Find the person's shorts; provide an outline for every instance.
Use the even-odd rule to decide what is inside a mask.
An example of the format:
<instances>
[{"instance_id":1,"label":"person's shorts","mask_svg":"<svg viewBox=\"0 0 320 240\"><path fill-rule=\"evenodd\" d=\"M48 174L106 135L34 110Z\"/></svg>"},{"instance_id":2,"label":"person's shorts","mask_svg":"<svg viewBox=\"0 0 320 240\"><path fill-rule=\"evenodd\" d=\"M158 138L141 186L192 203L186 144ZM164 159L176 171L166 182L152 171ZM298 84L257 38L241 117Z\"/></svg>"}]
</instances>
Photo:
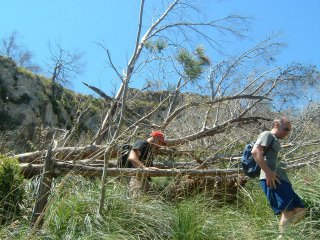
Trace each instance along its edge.
<instances>
[{"instance_id":1,"label":"person's shorts","mask_svg":"<svg viewBox=\"0 0 320 240\"><path fill-rule=\"evenodd\" d=\"M259 181L262 189L265 194L272 209L276 215L279 215L282 211L287 210L289 211L294 209L295 208L304 208L304 204L300 198L294 191L291 184L285 181L281 180L281 184L277 183L277 187L275 189L271 189L267 186L266 181L265 179Z\"/></svg>"}]
</instances>

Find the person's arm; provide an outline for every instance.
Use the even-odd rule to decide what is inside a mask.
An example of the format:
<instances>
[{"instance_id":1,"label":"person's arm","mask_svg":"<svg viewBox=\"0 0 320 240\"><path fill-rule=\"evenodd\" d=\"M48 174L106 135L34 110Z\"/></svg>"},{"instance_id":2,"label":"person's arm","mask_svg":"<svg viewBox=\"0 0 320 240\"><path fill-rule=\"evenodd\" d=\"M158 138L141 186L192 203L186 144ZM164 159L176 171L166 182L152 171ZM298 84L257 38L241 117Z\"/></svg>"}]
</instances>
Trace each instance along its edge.
<instances>
[{"instance_id":1,"label":"person's arm","mask_svg":"<svg viewBox=\"0 0 320 240\"><path fill-rule=\"evenodd\" d=\"M129 154L128 159L132 164L134 168L151 169L157 169L159 168L153 167L147 167L140 161L140 157L141 153L139 150L135 149L131 150Z\"/></svg>"},{"instance_id":2,"label":"person's arm","mask_svg":"<svg viewBox=\"0 0 320 240\"><path fill-rule=\"evenodd\" d=\"M280 181L276 173L271 170L264 159L264 147L260 145L254 145L254 146L251 152L255 160L262 170L265 172L266 176L266 180L267 186L269 186L271 188L276 188L276 182L280 184Z\"/></svg>"},{"instance_id":3,"label":"person's arm","mask_svg":"<svg viewBox=\"0 0 320 240\"><path fill-rule=\"evenodd\" d=\"M141 154L139 150L134 150L136 149L132 150L131 150L129 154L128 159L132 164L134 168L145 168L145 167L142 162L141 162L139 158L140 158L140 154Z\"/></svg>"}]
</instances>

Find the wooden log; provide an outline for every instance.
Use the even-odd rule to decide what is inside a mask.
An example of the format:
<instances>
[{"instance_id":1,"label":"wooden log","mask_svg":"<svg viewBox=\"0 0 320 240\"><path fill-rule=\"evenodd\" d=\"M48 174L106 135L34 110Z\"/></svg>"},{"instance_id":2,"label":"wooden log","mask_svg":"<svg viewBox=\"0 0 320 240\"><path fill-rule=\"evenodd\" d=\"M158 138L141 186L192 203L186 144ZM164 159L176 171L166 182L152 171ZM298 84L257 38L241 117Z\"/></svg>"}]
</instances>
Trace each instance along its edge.
<instances>
[{"instance_id":1,"label":"wooden log","mask_svg":"<svg viewBox=\"0 0 320 240\"><path fill-rule=\"evenodd\" d=\"M48 150L46 155L42 173L41 176L37 192L37 197L35 203L35 205L32 212L31 220L31 224L32 228L34 226L40 229L42 226L44 221L43 217L50 193L52 182L53 177L51 173L53 166L52 154L53 140Z\"/></svg>"},{"instance_id":2,"label":"wooden log","mask_svg":"<svg viewBox=\"0 0 320 240\"><path fill-rule=\"evenodd\" d=\"M285 169L291 170L292 169L298 169L308 166L316 165L319 164L320 160L314 160L312 161L308 161L301 163L296 163L288 165Z\"/></svg>"},{"instance_id":3,"label":"wooden log","mask_svg":"<svg viewBox=\"0 0 320 240\"><path fill-rule=\"evenodd\" d=\"M58 159L62 161L74 160L93 159L103 159L103 154L106 146L98 145L87 145L85 146L68 147L56 148L53 152L53 158ZM187 151L183 150L178 150L174 148L161 148L157 153L157 155L168 156L173 157L182 157L186 156L196 160L197 163L215 164L214 163L226 160L230 161L238 161L242 157L234 155L230 156L222 154L218 154L209 157L203 160L197 159L195 152L191 150ZM20 163L42 163L43 159L46 154L46 151L37 151L33 152L25 153L15 155L14 157L17 158ZM297 145L301 146L318 145L320 141L319 139L304 143L287 144L282 146L284 148L293 147ZM117 158L119 146L117 146L112 149L111 153L110 158Z\"/></svg>"},{"instance_id":4,"label":"wooden log","mask_svg":"<svg viewBox=\"0 0 320 240\"><path fill-rule=\"evenodd\" d=\"M46 151L38 151L34 152L30 152L16 155L14 155L14 158L19 159L17 160L21 163L32 163L40 161L43 162L43 159L46 153Z\"/></svg>"},{"instance_id":5,"label":"wooden log","mask_svg":"<svg viewBox=\"0 0 320 240\"><path fill-rule=\"evenodd\" d=\"M185 162L174 162L166 161L164 162L154 162L154 167L161 168L159 169L183 168L195 168L200 165L195 161ZM85 160L73 161L66 161L69 163L75 164L74 163L97 167L103 167L104 165L104 160L94 159L83 159ZM117 160L115 159L109 159L108 162L108 168L116 168L117 166ZM205 166L211 164L204 164Z\"/></svg>"},{"instance_id":6,"label":"wooden log","mask_svg":"<svg viewBox=\"0 0 320 240\"><path fill-rule=\"evenodd\" d=\"M228 176L234 174L244 174L242 169L187 169L176 168L168 169L161 169L155 170L147 169L117 168L113 166L113 167L107 169L108 176L116 177L117 176L147 176L154 177L186 175L203 177L208 176ZM75 164L68 162L64 162L54 161L53 166L52 175L57 176L67 174L69 173L81 175L85 177L101 177L103 169L101 166L91 165L87 165ZM20 165L22 172L25 177L29 179L42 173L43 164L39 164L21 163ZM301 168L310 165L318 164L320 161L314 161L297 164L289 165L286 169L292 169Z\"/></svg>"},{"instance_id":7,"label":"wooden log","mask_svg":"<svg viewBox=\"0 0 320 240\"><path fill-rule=\"evenodd\" d=\"M88 146L68 147L56 148L52 154L54 159L58 159L61 161L68 161L72 160L74 161L88 159L98 159L103 160L104 156L105 146L97 145L86 145ZM15 159L16 157L20 163L32 163L36 164L39 163L43 163L44 156L46 155L47 151L46 150L42 151L38 151L25 153L14 155ZM195 158L194 151L181 151L173 150L165 148L161 148L155 153L158 155L164 156L179 157L186 156ZM119 146L115 146L111 151L109 157L110 159L114 158L118 158L119 154Z\"/></svg>"},{"instance_id":8,"label":"wooden log","mask_svg":"<svg viewBox=\"0 0 320 240\"><path fill-rule=\"evenodd\" d=\"M107 175L112 177L121 176L137 176L152 177L177 176L188 175L197 177L214 176L225 176L233 174L242 174L242 170L232 169L228 170L222 169L200 169L202 170L194 169L160 169L156 170L152 169L121 168L120 168L107 168ZM65 162L59 162L55 161L53 165L52 175L57 176L62 175L70 173L72 174L81 175L85 177L102 177L103 167L96 167L88 166L77 164L72 164ZM30 178L41 173L44 164L30 164L22 163L20 165L23 174L26 178Z\"/></svg>"},{"instance_id":9,"label":"wooden log","mask_svg":"<svg viewBox=\"0 0 320 240\"><path fill-rule=\"evenodd\" d=\"M56 158L60 156L65 156L69 152L70 154L70 148L66 148L63 154L60 150L59 155L55 154L54 159L56 161L65 161L69 163L73 163L84 164L98 167L104 165L104 160L97 158L91 158L85 159L77 158L73 158L69 156L66 160ZM162 162L154 162L154 166L162 169L181 168L194 168L200 165L198 162L194 160L195 161L183 162L166 161ZM41 152L33 152L16 155L14 156L18 159L20 163L42 164L44 158L42 155L46 154L46 151ZM113 152L112 155L116 159L108 159L108 167L112 168L117 166L117 153ZM209 166L217 162L207 161L203 161L202 166ZM164 150L164 152L161 152L159 155L168 154L168 150ZM188 151L181 152L178 154L189 154ZM86 153L89 153L88 149ZM22 165L25 167L28 165ZM58 151L53 152L56 153ZM83 154L79 156L83 156Z\"/></svg>"},{"instance_id":10,"label":"wooden log","mask_svg":"<svg viewBox=\"0 0 320 240\"><path fill-rule=\"evenodd\" d=\"M76 147L67 147L59 148L55 149L52 153L53 158L65 161L69 160L73 160L91 158L103 159L104 146L94 145L86 145L88 146ZM43 151L39 151L20 154L13 156L17 158L20 163L38 163L43 162L43 158L47 153L46 149ZM115 150L113 151L112 152L112 156L116 156L117 152Z\"/></svg>"}]
</instances>

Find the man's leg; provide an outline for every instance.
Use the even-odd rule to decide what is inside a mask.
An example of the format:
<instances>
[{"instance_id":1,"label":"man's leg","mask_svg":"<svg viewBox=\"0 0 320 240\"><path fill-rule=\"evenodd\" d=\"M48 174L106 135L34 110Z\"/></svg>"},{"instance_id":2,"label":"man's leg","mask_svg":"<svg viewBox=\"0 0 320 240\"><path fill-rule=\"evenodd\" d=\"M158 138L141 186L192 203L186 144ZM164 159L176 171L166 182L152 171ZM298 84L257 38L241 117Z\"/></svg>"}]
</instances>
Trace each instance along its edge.
<instances>
[{"instance_id":1,"label":"man's leg","mask_svg":"<svg viewBox=\"0 0 320 240\"><path fill-rule=\"evenodd\" d=\"M134 177L136 176L132 177L131 178L129 185L129 195L133 198L137 198L142 196L145 192L149 191L151 187L149 182L146 178L140 177Z\"/></svg>"},{"instance_id":2,"label":"man's leg","mask_svg":"<svg viewBox=\"0 0 320 240\"><path fill-rule=\"evenodd\" d=\"M280 233L284 233L286 229L290 224L290 220L289 220L293 214L293 211L286 211L286 210L281 213L281 218L279 224L279 231Z\"/></svg>"},{"instance_id":3,"label":"man's leg","mask_svg":"<svg viewBox=\"0 0 320 240\"><path fill-rule=\"evenodd\" d=\"M260 185L266 196L271 207L276 214L281 214L281 218L279 224L279 228L280 232L284 231L286 227L293 223L296 223L304 218L305 212L306 211L302 202L300 198L294 191L291 184L286 182L282 180L280 185L278 184L276 189L270 189L266 184L266 180L260 180ZM285 210L289 208L291 210Z\"/></svg>"},{"instance_id":4,"label":"man's leg","mask_svg":"<svg viewBox=\"0 0 320 240\"><path fill-rule=\"evenodd\" d=\"M294 215L292 217L292 223L297 223L305 218L306 213L306 209L304 208L302 208L298 207L300 208L296 208L292 211L294 211Z\"/></svg>"},{"instance_id":5,"label":"man's leg","mask_svg":"<svg viewBox=\"0 0 320 240\"><path fill-rule=\"evenodd\" d=\"M282 234L284 232L287 227L291 224L295 224L304 219L306 213L306 209L304 208L296 208L290 211L288 211L286 210L282 212L280 221L279 226L279 230Z\"/></svg>"}]
</instances>

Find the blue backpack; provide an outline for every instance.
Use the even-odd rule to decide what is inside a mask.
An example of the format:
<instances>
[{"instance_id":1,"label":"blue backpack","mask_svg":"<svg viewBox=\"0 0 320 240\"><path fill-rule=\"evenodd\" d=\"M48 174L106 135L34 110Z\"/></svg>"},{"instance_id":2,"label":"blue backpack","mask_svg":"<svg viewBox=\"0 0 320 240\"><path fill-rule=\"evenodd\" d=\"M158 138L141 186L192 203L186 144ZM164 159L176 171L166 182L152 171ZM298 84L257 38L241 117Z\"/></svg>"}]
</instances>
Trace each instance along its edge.
<instances>
[{"instance_id":1,"label":"blue backpack","mask_svg":"<svg viewBox=\"0 0 320 240\"><path fill-rule=\"evenodd\" d=\"M245 173L248 177L253 178L260 176L260 173L261 169L253 157L251 152L254 145L254 141L250 143L246 144L241 160L242 167ZM268 151L273 144L275 139L273 136L270 144L266 150L265 149L264 156L265 156Z\"/></svg>"}]
</instances>

